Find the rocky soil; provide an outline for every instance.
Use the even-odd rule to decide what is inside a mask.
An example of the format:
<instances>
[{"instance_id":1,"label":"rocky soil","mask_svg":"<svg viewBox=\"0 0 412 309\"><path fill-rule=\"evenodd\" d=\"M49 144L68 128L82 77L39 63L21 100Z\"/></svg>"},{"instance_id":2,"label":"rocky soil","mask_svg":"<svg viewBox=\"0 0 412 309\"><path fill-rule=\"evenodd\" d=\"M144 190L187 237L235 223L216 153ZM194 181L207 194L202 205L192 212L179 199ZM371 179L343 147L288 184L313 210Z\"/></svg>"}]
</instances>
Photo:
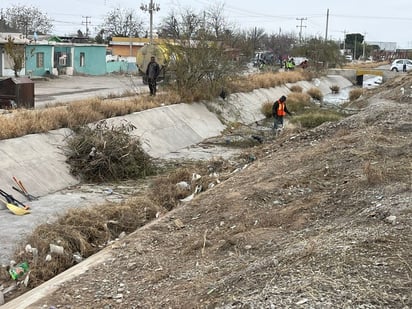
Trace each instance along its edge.
<instances>
[{"instance_id":1,"label":"rocky soil","mask_svg":"<svg viewBox=\"0 0 412 309\"><path fill-rule=\"evenodd\" d=\"M412 308L412 98L399 88L410 89L412 78L407 77L381 87L380 92L365 96L362 107L359 112L337 123L326 123L312 130L286 129L275 140L247 150L256 159L233 176L133 233L117 241L105 249L106 255L102 263L91 266L88 271L62 284L57 291L44 297L30 308L288 308Z\"/></svg>"}]
</instances>

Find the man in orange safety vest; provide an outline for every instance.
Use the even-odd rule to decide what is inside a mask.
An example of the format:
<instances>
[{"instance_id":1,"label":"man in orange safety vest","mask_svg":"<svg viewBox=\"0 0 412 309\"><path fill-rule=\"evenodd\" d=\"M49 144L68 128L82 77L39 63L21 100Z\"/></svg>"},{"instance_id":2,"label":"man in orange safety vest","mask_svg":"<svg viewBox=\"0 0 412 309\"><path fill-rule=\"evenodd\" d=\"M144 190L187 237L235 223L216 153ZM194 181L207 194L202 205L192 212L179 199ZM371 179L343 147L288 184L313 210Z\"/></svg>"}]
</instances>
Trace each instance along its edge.
<instances>
[{"instance_id":1,"label":"man in orange safety vest","mask_svg":"<svg viewBox=\"0 0 412 309\"><path fill-rule=\"evenodd\" d=\"M291 116L293 115L288 111L288 110L285 103L286 101L286 96L281 96L278 100L274 102L272 109L272 113L274 117L274 128L275 130L283 128L283 117L287 114Z\"/></svg>"}]
</instances>

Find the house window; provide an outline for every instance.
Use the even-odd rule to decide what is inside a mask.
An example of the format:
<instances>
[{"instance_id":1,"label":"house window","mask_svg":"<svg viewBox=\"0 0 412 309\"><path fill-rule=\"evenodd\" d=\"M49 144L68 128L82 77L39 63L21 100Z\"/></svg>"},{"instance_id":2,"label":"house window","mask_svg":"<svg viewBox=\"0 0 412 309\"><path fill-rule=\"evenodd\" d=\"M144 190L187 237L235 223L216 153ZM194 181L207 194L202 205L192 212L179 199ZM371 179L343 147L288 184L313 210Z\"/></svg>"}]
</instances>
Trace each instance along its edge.
<instances>
[{"instance_id":1,"label":"house window","mask_svg":"<svg viewBox=\"0 0 412 309\"><path fill-rule=\"evenodd\" d=\"M66 66L67 64L67 56L66 54L62 54L59 58L59 66Z\"/></svg>"},{"instance_id":2,"label":"house window","mask_svg":"<svg viewBox=\"0 0 412 309\"><path fill-rule=\"evenodd\" d=\"M85 54L86 53L82 52L80 54L80 67L84 67L85 65Z\"/></svg>"},{"instance_id":3,"label":"house window","mask_svg":"<svg viewBox=\"0 0 412 309\"><path fill-rule=\"evenodd\" d=\"M40 52L36 53L36 67L39 68L43 68L44 66L44 54L43 52Z\"/></svg>"}]
</instances>

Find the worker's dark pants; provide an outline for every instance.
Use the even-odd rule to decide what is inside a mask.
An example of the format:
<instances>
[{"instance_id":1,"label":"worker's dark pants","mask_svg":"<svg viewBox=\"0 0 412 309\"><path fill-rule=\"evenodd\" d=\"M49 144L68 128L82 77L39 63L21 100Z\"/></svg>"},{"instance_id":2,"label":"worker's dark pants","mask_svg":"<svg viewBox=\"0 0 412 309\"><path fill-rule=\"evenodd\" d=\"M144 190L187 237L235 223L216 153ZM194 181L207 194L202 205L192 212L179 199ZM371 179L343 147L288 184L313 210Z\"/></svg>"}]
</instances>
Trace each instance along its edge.
<instances>
[{"instance_id":1,"label":"worker's dark pants","mask_svg":"<svg viewBox=\"0 0 412 309\"><path fill-rule=\"evenodd\" d=\"M278 115L274 116L274 130L283 128L283 117L281 116L276 116Z\"/></svg>"},{"instance_id":2,"label":"worker's dark pants","mask_svg":"<svg viewBox=\"0 0 412 309\"><path fill-rule=\"evenodd\" d=\"M156 92L157 82L156 78L148 78L148 83L150 91L150 95L156 95Z\"/></svg>"}]
</instances>

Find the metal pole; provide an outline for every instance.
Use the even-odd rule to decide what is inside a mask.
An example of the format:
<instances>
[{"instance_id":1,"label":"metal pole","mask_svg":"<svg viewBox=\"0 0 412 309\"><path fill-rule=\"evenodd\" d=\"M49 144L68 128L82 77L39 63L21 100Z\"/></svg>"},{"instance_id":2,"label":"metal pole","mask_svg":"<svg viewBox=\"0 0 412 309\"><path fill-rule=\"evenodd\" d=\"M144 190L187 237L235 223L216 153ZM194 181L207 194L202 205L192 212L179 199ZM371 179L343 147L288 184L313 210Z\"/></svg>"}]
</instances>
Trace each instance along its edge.
<instances>
[{"instance_id":1,"label":"metal pole","mask_svg":"<svg viewBox=\"0 0 412 309\"><path fill-rule=\"evenodd\" d=\"M130 20L129 29L130 27L129 32L130 30L129 34L130 48L129 56L132 57L133 44L132 41L132 16L130 13L129 18Z\"/></svg>"},{"instance_id":2,"label":"metal pole","mask_svg":"<svg viewBox=\"0 0 412 309\"><path fill-rule=\"evenodd\" d=\"M329 9L328 7L327 12L326 24L325 39L325 43L328 39L328 34L329 18Z\"/></svg>"},{"instance_id":3,"label":"metal pole","mask_svg":"<svg viewBox=\"0 0 412 309\"><path fill-rule=\"evenodd\" d=\"M150 38L150 44L153 44L153 35L152 31L153 23L153 0L150 0L149 8L150 20L150 29L149 27L150 34L149 32Z\"/></svg>"},{"instance_id":4,"label":"metal pole","mask_svg":"<svg viewBox=\"0 0 412 309\"><path fill-rule=\"evenodd\" d=\"M154 43L153 42L153 12L155 11L159 11L160 9L159 5L153 3L153 0L150 0L149 4L148 6L143 4L142 4L140 8L144 11L148 11L150 16L150 25L149 32L150 44Z\"/></svg>"}]
</instances>

